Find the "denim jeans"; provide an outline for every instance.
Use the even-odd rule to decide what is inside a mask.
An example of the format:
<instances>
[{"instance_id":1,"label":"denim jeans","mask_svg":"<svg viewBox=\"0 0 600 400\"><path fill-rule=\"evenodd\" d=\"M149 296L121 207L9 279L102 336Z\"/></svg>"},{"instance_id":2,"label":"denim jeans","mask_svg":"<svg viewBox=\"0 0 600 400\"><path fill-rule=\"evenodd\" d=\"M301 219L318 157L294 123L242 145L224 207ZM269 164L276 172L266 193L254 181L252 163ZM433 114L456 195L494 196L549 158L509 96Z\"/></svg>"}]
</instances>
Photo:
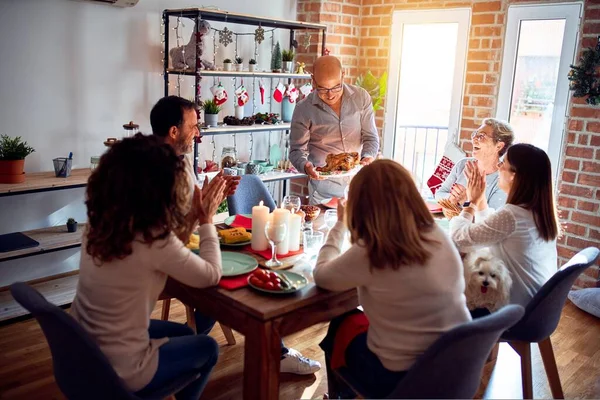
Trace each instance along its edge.
<instances>
[{"instance_id":1,"label":"denim jeans","mask_svg":"<svg viewBox=\"0 0 600 400\"><path fill-rule=\"evenodd\" d=\"M198 334L203 334L207 335L212 329L216 321L203 314L195 309L194 314L196 325L196 330ZM281 349L282 349L281 353L282 359L288 353L288 349L281 340Z\"/></svg>"},{"instance_id":2,"label":"denim jeans","mask_svg":"<svg viewBox=\"0 0 600 400\"><path fill-rule=\"evenodd\" d=\"M198 378L175 395L177 400L198 400L208 380L211 371L217 361L219 353L219 347L215 340L208 336L202 334L194 335L193 331L187 326L169 321L151 320L149 329L150 339L169 337L169 341L159 347L158 369L149 384L136 394L143 395L152 392L170 383L184 374L194 371L200 374Z\"/></svg>"},{"instance_id":3,"label":"denim jeans","mask_svg":"<svg viewBox=\"0 0 600 400\"><path fill-rule=\"evenodd\" d=\"M406 371L392 371L385 368L377 356L367 347L367 332L355 336L346 349L345 354L346 366L339 369L349 384L362 393L355 393L353 389L340 380L336 381L339 391L338 395L342 398L356 398L358 394L368 398L383 398L390 394L406 374ZM320 344L325 353L328 372L331 370L330 363L337 331L342 321L350 314L359 311L355 310L336 318L331 321L327 335Z\"/></svg>"}]
</instances>

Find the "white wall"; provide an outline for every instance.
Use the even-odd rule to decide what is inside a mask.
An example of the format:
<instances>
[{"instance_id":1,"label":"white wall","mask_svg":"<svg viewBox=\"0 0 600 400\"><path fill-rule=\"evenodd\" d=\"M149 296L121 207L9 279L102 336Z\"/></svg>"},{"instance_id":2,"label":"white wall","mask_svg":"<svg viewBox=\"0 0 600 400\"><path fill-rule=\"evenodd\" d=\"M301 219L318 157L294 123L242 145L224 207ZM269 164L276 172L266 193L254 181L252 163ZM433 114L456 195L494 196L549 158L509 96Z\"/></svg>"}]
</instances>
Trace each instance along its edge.
<instances>
[{"instance_id":1,"label":"white wall","mask_svg":"<svg viewBox=\"0 0 600 400\"><path fill-rule=\"evenodd\" d=\"M137 6L124 9L91 3L67 0L0 0L0 133L22 137L37 150L26 159L26 172L52 171L52 158L74 153L74 168L88 167L91 156L100 155L104 150L103 141L108 137L120 137L123 133L122 125L131 120L139 124L143 132L150 132L149 113L152 106L163 94L163 84L161 58L160 25L162 9L199 6L196 2L173 0L141 0ZM61 224L70 216L84 222L83 188L0 198L0 234ZM287 19L296 19L296 0L268 1L221 0L217 6L222 10ZM20 260L30 265L50 265L66 258L64 254L56 253ZM267 157L268 133L256 133L253 158ZM8 280L14 280L15 263L0 263L0 287ZM252 36L241 39L237 49L247 61L254 52ZM270 59L270 34L259 50L259 65L267 69ZM248 158L249 136L237 135L237 142L241 158ZM233 115L233 95L232 82L223 80L231 99L222 115ZM199 149L203 157L212 157L211 139L207 136ZM216 159L220 156L221 146L234 144L231 137L217 137ZM226 48L218 49L217 58L233 58L233 44ZM203 97L208 98L213 79L205 78L203 82ZM182 90L182 96L191 98L193 80L188 80ZM252 32L255 28L229 24L228 28L236 32ZM186 43L193 26L191 21L184 22L186 26L182 34ZM276 36L285 48L289 40L287 32L281 31ZM212 56L212 33L205 53ZM257 111L267 111L271 105L258 106ZM271 137L274 144L280 135L273 133ZM253 110L250 104L245 112L250 115ZM252 82L244 82L250 91ZM272 111L280 112L277 103ZM40 277L45 274L40 268Z\"/></svg>"}]
</instances>

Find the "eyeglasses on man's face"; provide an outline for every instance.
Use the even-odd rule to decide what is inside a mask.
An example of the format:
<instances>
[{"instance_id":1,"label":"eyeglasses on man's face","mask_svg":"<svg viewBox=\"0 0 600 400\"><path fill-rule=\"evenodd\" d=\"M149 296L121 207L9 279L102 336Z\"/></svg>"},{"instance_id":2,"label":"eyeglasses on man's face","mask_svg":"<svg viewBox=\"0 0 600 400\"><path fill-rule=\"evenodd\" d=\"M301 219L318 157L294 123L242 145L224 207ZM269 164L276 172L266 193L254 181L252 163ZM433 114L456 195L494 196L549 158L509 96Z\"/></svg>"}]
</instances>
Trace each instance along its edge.
<instances>
[{"instance_id":1,"label":"eyeglasses on man's face","mask_svg":"<svg viewBox=\"0 0 600 400\"><path fill-rule=\"evenodd\" d=\"M338 84L332 88L329 88L317 87L317 92L322 95L328 94L329 92L334 93L339 93L342 89L342 84Z\"/></svg>"}]
</instances>

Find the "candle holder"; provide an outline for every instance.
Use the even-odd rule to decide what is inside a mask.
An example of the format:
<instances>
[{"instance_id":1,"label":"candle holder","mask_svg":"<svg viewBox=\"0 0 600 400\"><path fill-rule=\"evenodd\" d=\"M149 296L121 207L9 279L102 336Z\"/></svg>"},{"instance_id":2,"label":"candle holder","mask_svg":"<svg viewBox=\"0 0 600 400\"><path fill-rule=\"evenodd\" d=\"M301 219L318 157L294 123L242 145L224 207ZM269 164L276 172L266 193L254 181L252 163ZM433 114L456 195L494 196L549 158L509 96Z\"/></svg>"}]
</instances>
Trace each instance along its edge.
<instances>
[{"instance_id":1,"label":"candle holder","mask_svg":"<svg viewBox=\"0 0 600 400\"><path fill-rule=\"evenodd\" d=\"M285 223L277 223L273 221L268 221L265 226L265 235L267 239L271 245L272 253L271 259L265 262L265 266L269 268L278 267L282 265L282 262L277 259L276 254L277 245L283 241L287 232L287 227Z\"/></svg>"}]
</instances>

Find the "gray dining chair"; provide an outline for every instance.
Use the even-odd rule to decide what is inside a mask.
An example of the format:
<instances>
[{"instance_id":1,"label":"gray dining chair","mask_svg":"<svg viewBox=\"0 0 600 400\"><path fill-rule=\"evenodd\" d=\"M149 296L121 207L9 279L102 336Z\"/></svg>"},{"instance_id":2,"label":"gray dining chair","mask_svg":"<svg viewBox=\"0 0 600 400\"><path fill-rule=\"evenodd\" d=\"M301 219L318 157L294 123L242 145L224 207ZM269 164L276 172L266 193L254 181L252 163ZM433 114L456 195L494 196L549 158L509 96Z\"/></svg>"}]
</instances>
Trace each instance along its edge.
<instances>
[{"instance_id":1,"label":"gray dining chair","mask_svg":"<svg viewBox=\"0 0 600 400\"><path fill-rule=\"evenodd\" d=\"M502 333L517 322L524 314L524 308L518 305L508 305L491 315L462 324L445 333L426 350L417 360L387 398L393 399L400 398L425 399L429 398L462 399L473 398L480 384L483 368L490 352ZM358 394L365 398L374 397L356 383L361 380L352 376L346 368L333 371L328 370L328 381L330 398L334 398L339 393L337 379L341 379Z\"/></svg>"},{"instance_id":2,"label":"gray dining chair","mask_svg":"<svg viewBox=\"0 0 600 400\"><path fill-rule=\"evenodd\" d=\"M238 188L235 193L227 198L228 209L230 215L247 214L251 214L253 206L258 205L260 201L272 211L277 207L272 196L266 186L257 175L242 175Z\"/></svg>"},{"instance_id":3,"label":"gray dining chair","mask_svg":"<svg viewBox=\"0 0 600 400\"><path fill-rule=\"evenodd\" d=\"M62 309L50 303L35 289L22 282L18 282L11 285L10 290L15 300L31 313L41 326L51 351L53 363L54 376L61 391L69 400L101 400L112 399L116 400L163 399L179 391L198 378L199 373L191 373L185 374L158 390L140 397L129 392L123 382L114 370L106 357L101 351L95 342L73 318Z\"/></svg>"},{"instance_id":4,"label":"gray dining chair","mask_svg":"<svg viewBox=\"0 0 600 400\"><path fill-rule=\"evenodd\" d=\"M500 340L508 343L519 355L521 359L521 366L523 399L533 399L532 371L531 366L531 343L538 343L543 362L549 382L553 398L560 399L564 397L555 359L554 352L550 337L557 327L569 292L578 276L598 260L600 253L598 248L590 247L581 251L574 256L541 287L526 307L524 316L519 322L502 334Z\"/></svg>"}]
</instances>

